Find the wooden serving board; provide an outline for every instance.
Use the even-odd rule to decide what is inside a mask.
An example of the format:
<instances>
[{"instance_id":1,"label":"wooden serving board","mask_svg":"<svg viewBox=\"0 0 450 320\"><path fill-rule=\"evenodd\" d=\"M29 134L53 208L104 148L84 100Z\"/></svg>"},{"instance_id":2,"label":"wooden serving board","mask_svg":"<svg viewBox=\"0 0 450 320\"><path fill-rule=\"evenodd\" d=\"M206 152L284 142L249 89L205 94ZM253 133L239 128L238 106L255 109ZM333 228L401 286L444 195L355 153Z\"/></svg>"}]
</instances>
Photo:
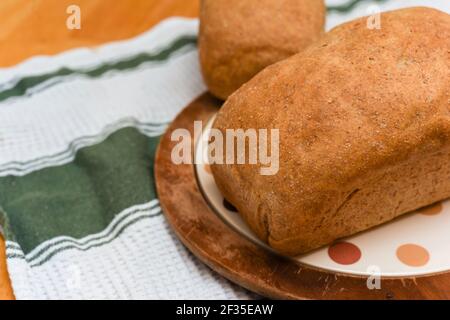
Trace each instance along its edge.
<instances>
[{"instance_id":1,"label":"wooden serving board","mask_svg":"<svg viewBox=\"0 0 450 320\"><path fill-rule=\"evenodd\" d=\"M220 108L221 102L207 93L199 97L184 109L174 121L162 139L156 155L155 171L156 181L161 206L171 227L187 248L202 261L218 273L232 281L254 292L266 297L281 299L450 299L450 276L449 272L419 277L381 278L381 289L368 289L366 276L358 276L317 269L277 255L265 249L237 233L220 219L204 198L200 190L193 165L175 165L171 160L171 152L177 142L170 141L173 130L183 128L189 130L193 136L194 121L201 120L205 124Z\"/></svg>"}]
</instances>

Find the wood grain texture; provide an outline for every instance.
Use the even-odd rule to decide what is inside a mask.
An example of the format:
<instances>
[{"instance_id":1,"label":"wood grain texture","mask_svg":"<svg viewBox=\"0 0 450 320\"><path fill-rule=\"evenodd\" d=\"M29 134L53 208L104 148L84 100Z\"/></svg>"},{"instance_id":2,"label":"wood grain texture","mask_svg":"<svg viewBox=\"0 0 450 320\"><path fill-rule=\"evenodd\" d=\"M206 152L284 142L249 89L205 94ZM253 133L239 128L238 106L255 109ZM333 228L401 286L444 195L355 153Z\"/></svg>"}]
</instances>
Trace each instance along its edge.
<instances>
[{"instance_id":1,"label":"wood grain texture","mask_svg":"<svg viewBox=\"0 0 450 320\"><path fill-rule=\"evenodd\" d=\"M165 18L172 16L197 17L199 8L199 0L58 0L0 0L0 67L6 67L14 65L26 59L36 55L52 55L68 49L85 46L96 46L107 42L126 39L146 31ZM0 299L13 299L14 297L6 267L4 240L0 236ZM81 30L70 30L66 29L67 7L72 4L78 4L81 9Z\"/></svg>"},{"instance_id":2,"label":"wood grain texture","mask_svg":"<svg viewBox=\"0 0 450 320\"><path fill-rule=\"evenodd\" d=\"M0 236L0 300L10 300L14 299L14 295L11 287L11 283L7 272L6 260L5 251L5 244L4 240L2 236Z\"/></svg>"},{"instance_id":3,"label":"wood grain texture","mask_svg":"<svg viewBox=\"0 0 450 320\"><path fill-rule=\"evenodd\" d=\"M199 0L76 0L1 0L0 5L0 67L10 66L34 55L51 55L72 48L84 46L95 46L110 41L126 39L146 31L161 20L170 16L180 16L193 17L197 16L199 8ZM77 4L81 10L81 30L67 30L66 21L69 16L66 12L67 6Z\"/></svg>"}]
</instances>

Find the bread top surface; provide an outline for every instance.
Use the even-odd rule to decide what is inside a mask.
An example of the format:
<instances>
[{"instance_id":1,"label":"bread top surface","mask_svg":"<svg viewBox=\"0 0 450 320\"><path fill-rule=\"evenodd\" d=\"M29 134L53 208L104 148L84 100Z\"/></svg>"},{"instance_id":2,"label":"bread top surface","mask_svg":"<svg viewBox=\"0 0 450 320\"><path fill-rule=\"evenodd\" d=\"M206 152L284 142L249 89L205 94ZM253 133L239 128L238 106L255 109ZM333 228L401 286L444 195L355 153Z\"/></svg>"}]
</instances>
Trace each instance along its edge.
<instances>
[{"instance_id":1,"label":"bread top surface","mask_svg":"<svg viewBox=\"0 0 450 320\"><path fill-rule=\"evenodd\" d=\"M294 237L311 221L323 213L333 214L349 192L381 176L383 172L396 164L438 151L450 145L450 15L436 10L422 7L399 10L381 14L381 30L367 28L367 18L362 18L337 27L305 51L265 69L228 99L218 114L214 127L223 131L227 129L275 128L280 130L280 170L275 176L261 176L259 170L262 165L212 165L213 174L223 193L237 208L260 237L278 240Z\"/></svg>"},{"instance_id":2,"label":"bread top surface","mask_svg":"<svg viewBox=\"0 0 450 320\"><path fill-rule=\"evenodd\" d=\"M272 64L295 54L319 38L324 29L326 8L323 0L214 0L203 0L201 4L199 45L202 68L205 80L215 95L224 99L268 65Z\"/></svg>"}]
</instances>

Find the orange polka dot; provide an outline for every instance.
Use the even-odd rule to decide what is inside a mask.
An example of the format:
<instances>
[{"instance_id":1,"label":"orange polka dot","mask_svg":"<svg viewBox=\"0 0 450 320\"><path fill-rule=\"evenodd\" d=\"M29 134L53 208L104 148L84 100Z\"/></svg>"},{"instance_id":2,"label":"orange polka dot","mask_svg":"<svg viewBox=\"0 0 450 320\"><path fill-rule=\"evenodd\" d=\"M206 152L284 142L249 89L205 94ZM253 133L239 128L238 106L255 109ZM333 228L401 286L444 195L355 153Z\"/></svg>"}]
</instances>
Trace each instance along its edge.
<instances>
[{"instance_id":1,"label":"orange polka dot","mask_svg":"<svg viewBox=\"0 0 450 320\"><path fill-rule=\"evenodd\" d=\"M207 173L212 174L211 167L209 164L205 164L204 167L204 169Z\"/></svg>"},{"instance_id":2,"label":"orange polka dot","mask_svg":"<svg viewBox=\"0 0 450 320\"><path fill-rule=\"evenodd\" d=\"M436 215L442 212L443 210L443 206L442 202L439 202L434 204L423 208L419 210L420 213L424 215L431 216Z\"/></svg>"},{"instance_id":3,"label":"orange polka dot","mask_svg":"<svg viewBox=\"0 0 450 320\"><path fill-rule=\"evenodd\" d=\"M397 250L396 254L399 260L406 265L414 267L418 267L426 265L428 263L430 256L428 251L424 248L418 245L412 244L407 244L400 246Z\"/></svg>"},{"instance_id":4,"label":"orange polka dot","mask_svg":"<svg viewBox=\"0 0 450 320\"><path fill-rule=\"evenodd\" d=\"M342 265L350 265L355 263L359 261L361 257L361 250L355 245L351 243L345 242L339 242L332 245L328 248L328 254L331 259L335 262Z\"/></svg>"}]
</instances>

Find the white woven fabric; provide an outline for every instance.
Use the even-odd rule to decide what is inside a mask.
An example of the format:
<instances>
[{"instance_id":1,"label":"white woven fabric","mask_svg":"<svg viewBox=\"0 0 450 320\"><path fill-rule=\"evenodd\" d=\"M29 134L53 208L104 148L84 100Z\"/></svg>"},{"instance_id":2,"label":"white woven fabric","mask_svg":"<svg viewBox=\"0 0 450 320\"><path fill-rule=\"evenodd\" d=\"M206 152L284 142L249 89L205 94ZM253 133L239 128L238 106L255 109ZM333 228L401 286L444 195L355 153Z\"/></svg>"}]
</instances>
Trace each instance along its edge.
<instances>
[{"instance_id":1,"label":"white woven fabric","mask_svg":"<svg viewBox=\"0 0 450 320\"><path fill-rule=\"evenodd\" d=\"M252 297L246 291L232 284L210 270L189 253L176 238L170 230L162 215L158 215L151 218L144 219L128 228L118 237L113 242L84 251L77 249L64 251L54 256L49 262L37 267L30 267L29 263L21 259L12 259L7 262L13 283L14 291L17 299L245 299ZM150 214L151 208L138 213L142 216ZM8 249L10 253L18 251ZM152 210L160 210L158 206Z\"/></svg>"}]
</instances>

